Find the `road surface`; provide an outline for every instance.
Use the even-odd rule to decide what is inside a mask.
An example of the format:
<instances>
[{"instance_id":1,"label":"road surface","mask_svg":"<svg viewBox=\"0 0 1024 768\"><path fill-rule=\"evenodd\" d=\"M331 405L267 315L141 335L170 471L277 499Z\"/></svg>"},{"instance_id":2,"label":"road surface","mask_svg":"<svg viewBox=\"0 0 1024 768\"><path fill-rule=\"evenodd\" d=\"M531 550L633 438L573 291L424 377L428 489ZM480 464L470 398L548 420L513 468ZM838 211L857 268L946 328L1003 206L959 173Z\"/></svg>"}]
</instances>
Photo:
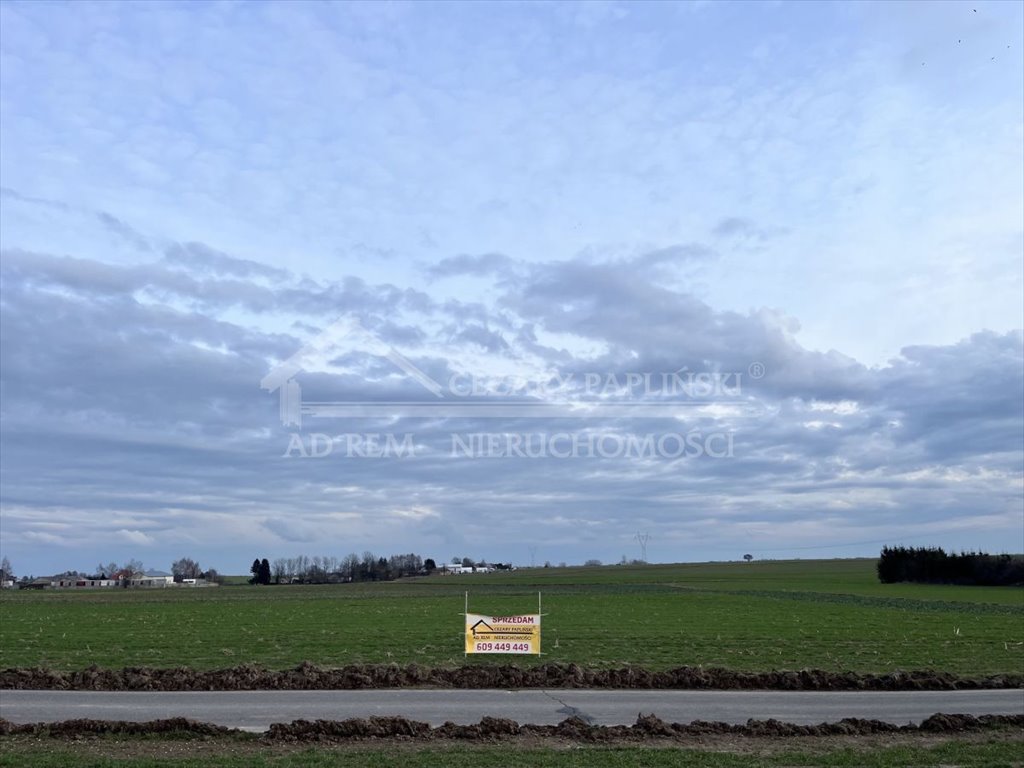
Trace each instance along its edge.
<instances>
[{"instance_id":1,"label":"road surface","mask_svg":"<svg viewBox=\"0 0 1024 768\"><path fill-rule=\"evenodd\" d=\"M151 692L32 691L0 690L0 717L20 723L86 718L108 720L142 721L179 716L230 727L261 731L273 723L304 719L342 719L395 714L436 726L448 721L469 725L488 715L516 720L522 724L556 724L572 714L601 725L633 724L639 713L654 714L668 722L717 721L740 724L751 718L810 724L836 721L845 717L872 718L899 724L917 723L936 712L970 714L1024 714L1024 690L905 692L656 691L648 690L568 689L548 690L379 689L334 691Z\"/></svg>"}]
</instances>

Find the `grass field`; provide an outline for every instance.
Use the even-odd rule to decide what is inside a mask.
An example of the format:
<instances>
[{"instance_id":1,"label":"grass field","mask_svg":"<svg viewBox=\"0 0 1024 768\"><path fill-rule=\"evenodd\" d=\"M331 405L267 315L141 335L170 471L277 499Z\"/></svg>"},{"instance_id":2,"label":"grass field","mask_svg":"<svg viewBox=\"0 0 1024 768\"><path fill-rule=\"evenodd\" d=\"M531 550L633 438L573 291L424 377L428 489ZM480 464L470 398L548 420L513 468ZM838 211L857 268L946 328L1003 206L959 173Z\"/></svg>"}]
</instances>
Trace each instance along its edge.
<instances>
[{"instance_id":1,"label":"grass field","mask_svg":"<svg viewBox=\"0 0 1024 768\"><path fill-rule=\"evenodd\" d=\"M409 749L353 747L334 749L327 747L308 748L284 754L260 754L247 749L233 755L231 745L223 745L221 755L206 748L200 756L141 756L130 751L175 753L173 746L161 750L157 741L147 745L129 741L114 745L86 742L73 745L39 742L32 744L0 742L0 765L9 768L52 768L88 765L94 768L206 768L292 768L300 766L347 768L383 768L394 765L403 768L476 768L481 765L520 765L547 768L603 768L705 766L712 768L729 768L814 766L872 768L903 766L1020 766L1020 741L1005 737L969 742L954 739L938 744L910 744L867 748L823 746L807 750L765 745L734 745L730 751L709 751L701 748L583 747L552 749L511 749L504 745L493 746ZM115 752L116 757L101 754Z\"/></svg>"},{"instance_id":2,"label":"grass field","mask_svg":"<svg viewBox=\"0 0 1024 768\"><path fill-rule=\"evenodd\" d=\"M213 668L253 662L277 669L307 661L330 666L359 662L441 665L467 664L462 652L463 591L470 591L470 610L483 613L535 612L538 589L544 600L544 661L575 662L594 666L642 665L656 670L681 665L719 666L748 671L813 668L867 672L934 668L965 675L1019 672L1024 668L1024 589L878 584L873 559L519 570L509 573L421 578L388 583L321 586L224 587L216 589L8 592L0 596L0 667L29 666L74 669L94 664L110 667L144 665ZM470 657L469 663L538 663L536 657Z\"/></svg>"}]
</instances>

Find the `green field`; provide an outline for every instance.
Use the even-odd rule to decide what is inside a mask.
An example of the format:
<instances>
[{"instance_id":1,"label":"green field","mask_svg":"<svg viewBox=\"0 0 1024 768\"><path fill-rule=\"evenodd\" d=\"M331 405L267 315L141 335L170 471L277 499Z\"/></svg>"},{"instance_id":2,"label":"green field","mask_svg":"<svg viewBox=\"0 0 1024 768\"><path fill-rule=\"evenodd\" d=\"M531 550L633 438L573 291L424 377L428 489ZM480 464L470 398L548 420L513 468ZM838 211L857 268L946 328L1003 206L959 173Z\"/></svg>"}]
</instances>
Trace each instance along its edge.
<instances>
[{"instance_id":1,"label":"green field","mask_svg":"<svg viewBox=\"0 0 1024 768\"><path fill-rule=\"evenodd\" d=\"M271 668L291 667L305 660L329 667L358 662L440 665L466 664L462 651L463 591L470 591L470 610L483 613L534 612L539 589L544 602L544 660L599 666L640 665L655 669L684 665L720 666L747 671L813 668L836 671L878 672L931 668L967 675L1021 672L1024 667L1024 589L877 583L873 559L535 569L504 573L420 578L387 583L320 586L223 587L214 589L6 592L0 598L0 667L37 666L74 670L88 666L187 666L204 669L256 662ZM469 664L539 663L535 657L471 657Z\"/></svg>"},{"instance_id":2,"label":"green field","mask_svg":"<svg viewBox=\"0 0 1024 768\"><path fill-rule=\"evenodd\" d=\"M733 751L710 751L698 748L584 747L545 749L514 747L504 745L442 748L428 747L413 750L401 747L385 749L357 746L338 749L323 747L304 749L287 754L231 753L239 749L229 743L222 745L224 755L205 748L200 756L181 754L160 757L131 755L130 750L148 746L143 742L122 741L115 745L101 742L81 742L77 744L0 742L0 765L9 768L58 768L87 765L97 768L207 768L296 768L300 767L377 768L396 766L403 768L476 768L481 765L508 765L513 754L515 764L549 768L651 768L688 766L718 768L790 768L797 766L880 768L912 766L1021 766L1020 740L1005 736L969 742L953 739L937 745L908 743L900 746L877 745L872 748L823 746L804 751L777 746L733 745ZM151 739L146 752L161 751ZM116 752L118 757L106 756L102 752Z\"/></svg>"}]
</instances>

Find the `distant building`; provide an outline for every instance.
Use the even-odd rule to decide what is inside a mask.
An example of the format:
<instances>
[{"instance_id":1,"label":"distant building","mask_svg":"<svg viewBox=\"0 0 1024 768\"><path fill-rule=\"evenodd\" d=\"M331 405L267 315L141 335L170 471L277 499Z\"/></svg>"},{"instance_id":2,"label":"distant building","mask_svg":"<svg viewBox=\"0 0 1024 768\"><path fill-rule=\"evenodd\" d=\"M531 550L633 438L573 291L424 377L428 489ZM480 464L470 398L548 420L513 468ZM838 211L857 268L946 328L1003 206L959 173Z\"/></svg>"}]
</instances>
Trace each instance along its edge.
<instances>
[{"instance_id":1,"label":"distant building","mask_svg":"<svg viewBox=\"0 0 1024 768\"><path fill-rule=\"evenodd\" d=\"M63 577L57 580L54 586L61 588L98 588L115 587L119 583L115 580L106 578L103 574L97 576L75 577Z\"/></svg>"},{"instance_id":2,"label":"distant building","mask_svg":"<svg viewBox=\"0 0 1024 768\"><path fill-rule=\"evenodd\" d=\"M128 581L127 586L134 587L165 587L174 586L174 579L172 574L157 570L149 570L142 574L133 574Z\"/></svg>"},{"instance_id":3,"label":"distant building","mask_svg":"<svg viewBox=\"0 0 1024 768\"><path fill-rule=\"evenodd\" d=\"M479 566L474 566L458 564L443 564L437 568L443 574L456 574L454 575L473 573L489 573L494 570L492 567L483 565Z\"/></svg>"}]
</instances>

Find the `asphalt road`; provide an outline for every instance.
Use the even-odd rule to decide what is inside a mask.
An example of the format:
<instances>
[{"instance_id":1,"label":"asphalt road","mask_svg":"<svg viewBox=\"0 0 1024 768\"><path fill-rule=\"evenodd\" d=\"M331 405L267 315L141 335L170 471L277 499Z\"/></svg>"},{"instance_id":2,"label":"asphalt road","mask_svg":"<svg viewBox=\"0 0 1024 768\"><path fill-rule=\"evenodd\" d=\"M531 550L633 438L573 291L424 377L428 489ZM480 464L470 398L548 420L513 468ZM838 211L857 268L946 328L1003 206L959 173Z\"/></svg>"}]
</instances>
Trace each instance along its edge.
<instances>
[{"instance_id":1,"label":"asphalt road","mask_svg":"<svg viewBox=\"0 0 1024 768\"><path fill-rule=\"evenodd\" d=\"M221 725L263 731L270 723L306 719L343 719L376 715L398 715L436 725L449 721L470 725L489 715L534 724L556 724L574 713L595 724L634 724L638 713L654 714L666 721L683 723L698 720L744 723L750 718L761 719L774 718L792 723L813 724L850 717L879 719L898 724L916 723L936 712L971 714L1024 714L1024 690L916 692L796 692L599 690L595 689L519 690L392 689L388 690L321 691L179 692L0 691L0 717L19 723L86 718L110 720L143 721L178 716Z\"/></svg>"}]
</instances>

